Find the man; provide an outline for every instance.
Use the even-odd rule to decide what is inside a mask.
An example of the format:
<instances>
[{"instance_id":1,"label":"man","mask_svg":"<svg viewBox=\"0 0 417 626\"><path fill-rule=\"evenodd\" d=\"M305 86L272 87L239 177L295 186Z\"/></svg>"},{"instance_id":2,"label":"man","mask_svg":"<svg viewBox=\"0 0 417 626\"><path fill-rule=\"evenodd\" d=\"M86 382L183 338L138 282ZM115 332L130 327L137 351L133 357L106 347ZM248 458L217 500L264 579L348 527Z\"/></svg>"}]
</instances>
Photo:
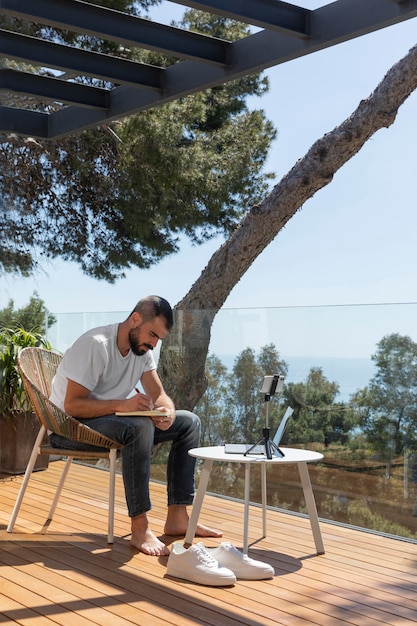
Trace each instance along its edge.
<instances>
[{"instance_id":1,"label":"man","mask_svg":"<svg viewBox=\"0 0 417 626\"><path fill-rule=\"evenodd\" d=\"M200 420L193 412L176 410L173 402L168 396L157 373L152 351L159 341L166 337L173 325L172 309L166 300L157 296L149 296L140 300L130 315L123 322L93 329L83 334L65 353L53 382L51 400L68 413L111 439L122 443L122 469L128 512L131 519L131 545L146 554L160 556L169 555L168 547L157 538L150 528L147 513L151 508L149 493L150 461L154 444L172 441L167 470L168 508L164 531L166 535L185 535L189 519L187 508L193 501L195 458L188 456L188 450L199 445ZM116 412L148 411L153 409L162 412L164 416L140 417L115 416ZM51 445L80 448L80 444L51 433ZM199 524L196 534L202 537L221 537L220 533ZM140 381L144 394L137 388Z\"/></svg>"}]
</instances>

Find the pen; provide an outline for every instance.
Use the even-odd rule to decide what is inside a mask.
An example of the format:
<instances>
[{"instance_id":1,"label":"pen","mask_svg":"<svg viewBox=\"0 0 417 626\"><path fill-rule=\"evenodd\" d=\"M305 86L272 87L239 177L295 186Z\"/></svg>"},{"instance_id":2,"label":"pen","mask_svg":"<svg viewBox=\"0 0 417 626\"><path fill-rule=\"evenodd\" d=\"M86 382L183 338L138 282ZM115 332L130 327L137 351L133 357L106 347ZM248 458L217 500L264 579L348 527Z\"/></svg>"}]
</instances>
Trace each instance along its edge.
<instances>
[{"instance_id":1,"label":"pen","mask_svg":"<svg viewBox=\"0 0 417 626\"><path fill-rule=\"evenodd\" d=\"M141 393L140 390L136 387L133 389L139 394ZM153 403L151 399L151 403L150 408L152 411L153 407Z\"/></svg>"}]
</instances>

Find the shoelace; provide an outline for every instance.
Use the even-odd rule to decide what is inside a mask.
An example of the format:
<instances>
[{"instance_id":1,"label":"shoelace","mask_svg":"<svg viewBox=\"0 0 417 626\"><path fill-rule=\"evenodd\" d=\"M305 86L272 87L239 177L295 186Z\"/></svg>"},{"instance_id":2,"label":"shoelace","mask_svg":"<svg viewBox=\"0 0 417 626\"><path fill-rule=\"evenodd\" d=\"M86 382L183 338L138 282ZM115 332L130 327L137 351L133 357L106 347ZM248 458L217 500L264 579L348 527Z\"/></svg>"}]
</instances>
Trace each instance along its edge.
<instances>
[{"instance_id":1,"label":"shoelace","mask_svg":"<svg viewBox=\"0 0 417 626\"><path fill-rule=\"evenodd\" d=\"M240 556L240 557L245 556L230 542L226 542L224 545L224 546L227 550L236 554Z\"/></svg>"},{"instance_id":2,"label":"shoelace","mask_svg":"<svg viewBox=\"0 0 417 626\"><path fill-rule=\"evenodd\" d=\"M250 556L249 558L248 555L244 554L239 550L230 542L225 542L224 546L227 550L239 556L239 558L243 561L251 562Z\"/></svg>"},{"instance_id":3,"label":"shoelace","mask_svg":"<svg viewBox=\"0 0 417 626\"><path fill-rule=\"evenodd\" d=\"M206 565L213 567L217 567L218 566L218 562L201 546L196 545L198 546L195 546L195 553L199 561Z\"/></svg>"}]
</instances>

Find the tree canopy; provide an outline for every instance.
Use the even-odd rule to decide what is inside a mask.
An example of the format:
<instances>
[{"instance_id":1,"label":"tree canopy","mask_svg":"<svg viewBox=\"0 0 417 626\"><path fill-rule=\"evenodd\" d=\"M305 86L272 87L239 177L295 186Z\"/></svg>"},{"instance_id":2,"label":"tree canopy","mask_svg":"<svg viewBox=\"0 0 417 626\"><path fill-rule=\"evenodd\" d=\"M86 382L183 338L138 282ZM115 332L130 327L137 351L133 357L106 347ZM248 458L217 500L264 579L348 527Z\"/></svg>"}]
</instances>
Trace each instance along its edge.
<instances>
[{"instance_id":1,"label":"tree canopy","mask_svg":"<svg viewBox=\"0 0 417 626\"><path fill-rule=\"evenodd\" d=\"M323 444L327 447L331 444L346 445L358 423L358 415L350 404L338 401L339 385L328 380L320 367L312 367L304 382L285 382L282 392L268 399L260 391L263 377L268 374L278 374L288 377L288 364L281 358L275 345L271 343L262 347L257 355L252 348L247 347L237 355L230 372L216 355L209 355L206 365L207 389L195 408L201 419L202 425L202 442L206 445L217 445L227 442L238 442L255 443L261 438L265 424L266 411L268 408L268 424L272 436L278 426L287 407L293 407L293 416L288 425L284 439L284 444Z\"/></svg>"},{"instance_id":2,"label":"tree canopy","mask_svg":"<svg viewBox=\"0 0 417 626\"><path fill-rule=\"evenodd\" d=\"M294 383L289 383L284 387L283 395L288 404L294 408L294 418L289 425L288 431L293 441L304 444L314 442L324 443L326 447L331 443L337 442L343 444L347 442L349 434L356 423L355 415L352 409L343 403L335 401L339 391L339 384L331 382L324 376L322 368L314 367L309 372L306 382Z\"/></svg>"},{"instance_id":3,"label":"tree canopy","mask_svg":"<svg viewBox=\"0 0 417 626\"><path fill-rule=\"evenodd\" d=\"M216 355L210 355L207 360L206 371L208 385L206 392L195 407L201 419L202 425L202 440L205 444L216 445L226 442L253 442L262 435L262 430L265 425L265 396L259 392L265 373L287 375L288 365L280 356L274 344L270 343L262 347L257 355L252 348L245 348L235 359L230 372ZM272 397L268 408L270 430L276 429L285 409L280 396Z\"/></svg>"},{"instance_id":4,"label":"tree canopy","mask_svg":"<svg viewBox=\"0 0 417 626\"><path fill-rule=\"evenodd\" d=\"M228 235L253 205L267 193L269 176L262 171L269 147L277 132L261 110L248 110L246 103L248 96L261 95L268 89L268 79L253 75L207 90L111 124L51 143L5 136L0 144L0 165L4 173L13 170L13 176L2 176L0 214L3 227L0 236L0 269L28 275L46 258L59 258L77 262L87 275L112 281L123 275L123 270L130 267L146 268L178 250L179 237L186 235L196 245L220 233ZM249 33L244 24L189 9L181 22L181 27L235 41ZM115 44L82 35L47 28L42 37L110 54ZM154 2L119 2L102 1L106 6L140 13ZM148 63L155 59L156 53L132 49L123 51L124 56ZM165 66L174 63L175 59L162 59ZM28 33L34 34L33 25L27 24Z\"/></svg>"},{"instance_id":5,"label":"tree canopy","mask_svg":"<svg viewBox=\"0 0 417 626\"><path fill-rule=\"evenodd\" d=\"M372 357L376 367L376 373L370 381L369 385L355 394L353 400L360 413L360 423L364 433L374 449L381 454L388 466L394 456L400 454L407 448L417 449L417 344L409 337L395 333L383 337L377 345L377 350Z\"/></svg>"},{"instance_id":6,"label":"tree canopy","mask_svg":"<svg viewBox=\"0 0 417 626\"><path fill-rule=\"evenodd\" d=\"M45 334L47 329L51 327L56 322L56 318L46 307L44 302L39 296L37 292L34 292L28 304L18 309L15 309L14 301L11 299L6 307L0 310L0 330L8 329L14 331L19 329L23 329L28 332Z\"/></svg>"}]
</instances>

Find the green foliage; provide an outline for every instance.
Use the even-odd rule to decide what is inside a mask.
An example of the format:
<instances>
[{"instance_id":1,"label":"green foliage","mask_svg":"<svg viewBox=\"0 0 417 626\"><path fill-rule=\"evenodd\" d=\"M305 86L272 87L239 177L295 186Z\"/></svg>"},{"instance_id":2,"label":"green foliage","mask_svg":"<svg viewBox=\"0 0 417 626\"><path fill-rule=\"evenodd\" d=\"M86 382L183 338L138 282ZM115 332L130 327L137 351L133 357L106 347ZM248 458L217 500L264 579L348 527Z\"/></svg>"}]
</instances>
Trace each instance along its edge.
<instances>
[{"instance_id":1,"label":"green foliage","mask_svg":"<svg viewBox=\"0 0 417 626\"><path fill-rule=\"evenodd\" d=\"M228 408L229 379L226 368L217 356L213 355L208 357L206 365L206 373L208 386L206 392L197 405L196 411L200 417L202 426L201 435L201 441L208 445L215 445L226 440L233 429L233 423Z\"/></svg>"},{"instance_id":2,"label":"green foliage","mask_svg":"<svg viewBox=\"0 0 417 626\"><path fill-rule=\"evenodd\" d=\"M231 378L233 382L231 389L234 395L234 399L236 419L239 425L238 430L239 440L250 442L262 435L262 429L265 424L265 402L264 395L260 393L264 375L279 374L286 375L288 368L286 362L282 360L273 343L262 347L257 357L251 348L246 348L235 360L232 371ZM279 398L273 398L269 403L269 426L273 429L282 415L282 408L279 403Z\"/></svg>"},{"instance_id":3,"label":"green foliage","mask_svg":"<svg viewBox=\"0 0 417 626\"><path fill-rule=\"evenodd\" d=\"M416 534L410 532L410 530L399 524L371 511L366 501L356 500L349 504L348 511L348 523L364 528L375 529L381 532L404 537L416 538Z\"/></svg>"},{"instance_id":4,"label":"green foliage","mask_svg":"<svg viewBox=\"0 0 417 626\"><path fill-rule=\"evenodd\" d=\"M194 409L202 420L202 445L217 445L227 441L243 441L255 443L262 435L262 429L265 424L265 397L259 392L264 375L278 373L287 376L288 366L280 357L273 343L262 347L258 355L250 347L244 350L236 357L230 374L215 354L208 358L206 372L209 388ZM286 383L280 397L273 397L269 402L268 410L271 433L275 431L287 406L291 406L294 410L293 418L289 423L284 439L285 444L316 444L321 443L327 447L332 443L347 444L358 421L356 414L352 408L344 403L334 401L339 391L338 385L327 380L324 376L321 368L312 368L305 383Z\"/></svg>"},{"instance_id":5,"label":"green foliage","mask_svg":"<svg viewBox=\"0 0 417 626\"><path fill-rule=\"evenodd\" d=\"M336 400L339 390L339 384L328 380L320 367L312 367L305 382L285 384L281 397L271 399L269 410L269 419L271 431L275 430L287 405L295 409L285 436L285 444L303 445L322 444L326 449L332 444L348 446L351 454L360 459L366 449L378 453L387 463L395 456L403 453L405 447L409 450L417 450L417 344L407 337L394 334L383 338L378 344L377 352L372 356L378 370L366 388L357 392L348 404ZM195 408L202 420L202 445L215 445L227 441L254 441L255 437L261 436L265 413L264 399L259 390L264 375L272 373L287 374L288 366L279 356L273 343L261 348L258 356L251 347L244 350L236 357L230 374L216 356L212 355L207 361L208 390Z\"/></svg>"},{"instance_id":6,"label":"green foliage","mask_svg":"<svg viewBox=\"0 0 417 626\"><path fill-rule=\"evenodd\" d=\"M235 360L232 370L229 374L226 368L216 356L212 355L207 359L206 373L208 381L208 387L206 392L195 408L196 413L200 416L202 423L202 445L217 445L227 441L251 441L261 436L265 418L264 396L259 392L264 376L272 373L287 374L287 364L281 360L273 343L261 348L258 356L253 349L248 348L241 352ZM269 412L270 426L273 428L281 418L284 410L277 398L270 402Z\"/></svg>"},{"instance_id":7,"label":"green foliage","mask_svg":"<svg viewBox=\"0 0 417 626\"><path fill-rule=\"evenodd\" d=\"M29 407L23 385L17 365L17 358L19 353L23 348L28 347L41 346L51 350L50 345L40 333L27 331L23 328L15 329L6 329L0 330L0 415L7 414L11 415L17 412L29 410Z\"/></svg>"},{"instance_id":8,"label":"green foliage","mask_svg":"<svg viewBox=\"0 0 417 626\"><path fill-rule=\"evenodd\" d=\"M305 383L290 383L284 387L283 394L288 404L294 408L294 414L288 428L288 436L291 441L302 444L323 443L326 447L335 442L344 443L348 441L349 433L356 424L356 420L353 410L344 404L334 401L340 389L338 384L327 380L321 368L311 368Z\"/></svg>"},{"instance_id":9,"label":"green foliage","mask_svg":"<svg viewBox=\"0 0 417 626\"><path fill-rule=\"evenodd\" d=\"M404 395L410 400L408 394L415 378L414 343L409 339L394 335L382 339L373 358L379 369L375 379L380 386L368 400L374 404L367 406L336 401L340 386L325 377L321 368L312 367L304 383L285 383L282 394L270 401L270 423L273 432L288 404L295 409L283 444L312 448L325 454L324 462L313 466L311 476L315 488L317 506L321 517L404 537L416 538L411 510L417 511L414 491L405 497L404 488L407 470L410 484L417 482L417 464L415 455L409 454L409 471L405 465L404 457L394 458L391 478L387 478L383 459L387 452L386 426L380 431L371 429L365 418L368 410L374 410L383 400L396 406ZM261 348L258 355L252 348L246 348L236 358L230 373L217 356L211 355L207 361L206 374L208 381L207 391L194 409L202 421L201 445L220 445L225 442L239 441L256 442L261 435L264 422L264 399L259 390L264 375L274 373L287 374L287 365L280 357L274 345L270 344ZM268 477L269 490L268 503L273 506L300 512L306 512L302 490L293 488L299 478L295 470L289 467L283 475L274 477L272 470ZM220 464L214 466L211 478L212 490L234 498L243 498L244 480L240 464ZM260 483L255 472L251 488L251 500L261 502Z\"/></svg>"},{"instance_id":10,"label":"green foliage","mask_svg":"<svg viewBox=\"0 0 417 626\"><path fill-rule=\"evenodd\" d=\"M0 210L2 229L0 236L0 264L5 270L29 275L45 257L76 261L85 273L93 277L113 281L131 267L147 268L164 257L178 251L180 238L185 236L197 244L219 234L228 234L254 204L265 195L270 177L262 171L275 130L262 111L248 111L246 103L248 96L260 96L268 89L268 81L252 75L138 114L114 123L51 143L31 141L8 135L0 144L0 163L4 172L13 168L13 176L4 176L1 182L2 203ZM195 11L188 11L181 23L182 27L234 41L247 35L247 27L241 23ZM107 42L51 29L46 29L42 37L106 53L121 53ZM178 60L165 59L153 52L132 49L123 49L123 55L142 62L168 66ZM153 2L122 2L103 2L102 4L139 13Z\"/></svg>"},{"instance_id":11,"label":"green foliage","mask_svg":"<svg viewBox=\"0 0 417 626\"><path fill-rule=\"evenodd\" d=\"M35 291L30 300L28 305L19 309L14 309L14 301L11 299L6 307L0 311L0 330L5 328L14 329L22 328L28 331L41 333L52 326L56 322L56 318L48 311L43 300L42 300Z\"/></svg>"},{"instance_id":12,"label":"green foliage","mask_svg":"<svg viewBox=\"0 0 417 626\"><path fill-rule=\"evenodd\" d=\"M417 344L409 337L395 333L384 337L377 345L376 353L372 357L377 370L369 385L355 394L352 400L360 415L360 423L367 440L374 450L380 453L388 464L395 455L403 453L404 447L415 450L417 446Z\"/></svg>"}]
</instances>

